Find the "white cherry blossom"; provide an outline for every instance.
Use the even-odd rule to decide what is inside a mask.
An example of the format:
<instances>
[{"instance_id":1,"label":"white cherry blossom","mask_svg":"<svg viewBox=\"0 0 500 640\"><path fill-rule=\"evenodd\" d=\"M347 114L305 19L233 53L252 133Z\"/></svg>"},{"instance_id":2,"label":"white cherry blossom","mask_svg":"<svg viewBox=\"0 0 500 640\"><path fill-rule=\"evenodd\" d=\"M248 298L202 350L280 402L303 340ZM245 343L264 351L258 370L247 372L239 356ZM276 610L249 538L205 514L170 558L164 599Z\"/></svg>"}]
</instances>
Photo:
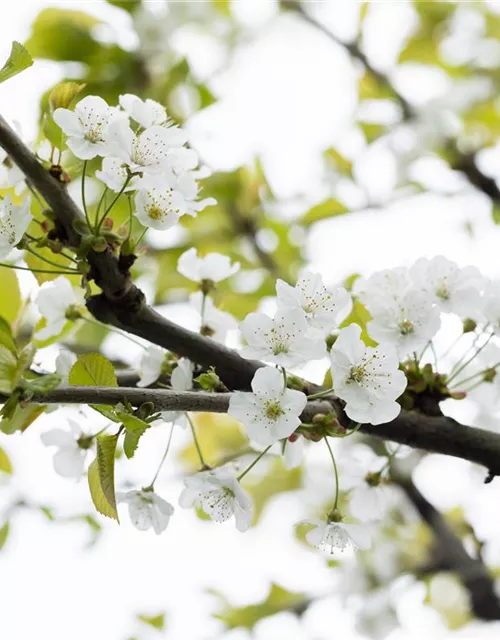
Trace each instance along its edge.
<instances>
[{"instance_id":1,"label":"white cherry blossom","mask_svg":"<svg viewBox=\"0 0 500 640\"><path fill-rule=\"evenodd\" d=\"M400 413L401 407L395 400L403 393L407 383L404 373L398 369L399 363L395 350L390 347L374 349L366 346L360 338L361 329L358 325L352 324L342 330L331 350L331 369L335 393L346 402L345 411L352 420L362 423L381 424L393 420Z\"/></svg>"},{"instance_id":2,"label":"white cherry blossom","mask_svg":"<svg viewBox=\"0 0 500 640\"><path fill-rule=\"evenodd\" d=\"M71 284L68 279L63 276L60 276L51 281L43 283L35 299L36 304L41 314L46 320L45 326L36 332L35 337L39 340L45 340L51 337L56 336L62 331L67 321L67 313L77 305L77 300Z\"/></svg>"},{"instance_id":3,"label":"white cherry blossom","mask_svg":"<svg viewBox=\"0 0 500 640\"><path fill-rule=\"evenodd\" d=\"M170 519L174 512L174 507L169 503L159 496L151 489L147 488L139 491L130 491L126 493L116 493L117 501L128 505L129 517L134 527L141 531L145 531L152 528L157 535L161 534L167 527Z\"/></svg>"},{"instance_id":4,"label":"white cherry blossom","mask_svg":"<svg viewBox=\"0 0 500 640\"><path fill-rule=\"evenodd\" d=\"M210 253L202 257L198 257L196 248L191 248L183 253L179 258L177 265L177 271L182 275L190 280L199 283L206 281L216 283L230 277L239 271L240 265L238 262L232 263L229 257L225 255L217 253Z\"/></svg>"},{"instance_id":5,"label":"white cherry blossom","mask_svg":"<svg viewBox=\"0 0 500 640\"><path fill-rule=\"evenodd\" d=\"M294 288L282 280L277 279L276 288L278 306L288 308L299 308L303 310L311 327L327 333L338 326L339 322L346 317L350 309L351 299L345 288L339 287L332 291L328 290L324 285L322 278L319 274L304 271Z\"/></svg>"},{"instance_id":6,"label":"white cherry blossom","mask_svg":"<svg viewBox=\"0 0 500 640\"><path fill-rule=\"evenodd\" d=\"M306 533L306 539L312 545L332 555L337 555L347 550L366 549L370 548L371 544L371 538L370 531L363 525L338 522L326 522L316 519L311 519L303 522L314 526L311 530Z\"/></svg>"},{"instance_id":7,"label":"white cherry blossom","mask_svg":"<svg viewBox=\"0 0 500 640\"><path fill-rule=\"evenodd\" d=\"M441 311L448 313L454 313L462 317L469 317L477 311L480 301L484 280L477 268L472 266L461 268L455 263L442 256L437 256L432 259L421 258L413 266L411 271L416 287L431 295L434 302L439 306Z\"/></svg>"},{"instance_id":8,"label":"white cherry blossom","mask_svg":"<svg viewBox=\"0 0 500 640\"><path fill-rule=\"evenodd\" d=\"M185 358L180 358L172 372L170 382L172 389L179 391L189 391L193 389L193 380L194 364L189 360ZM185 427L187 423L185 412L164 411L160 414L163 421L175 423L180 426Z\"/></svg>"},{"instance_id":9,"label":"white cherry blossom","mask_svg":"<svg viewBox=\"0 0 500 640\"><path fill-rule=\"evenodd\" d=\"M370 336L381 345L390 345L395 347L401 360L415 352L419 352L435 335L440 327L440 317L439 308L433 305L431 296L425 292L412 290L397 299L387 303L383 309L379 309L375 312L369 309L373 319L367 323L367 330Z\"/></svg>"},{"instance_id":10,"label":"white cherry blossom","mask_svg":"<svg viewBox=\"0 0 500 640\"><path fill-rule=\"evenodd\" d=\"M32 218L30 211L31 202L29 197L24 198L20 205L14 205L11 196L7 195L4 199L0 201L0 260L6 258L12 249L19 244L28 228Z\"/></svg>"},{"instance_id":11,"label":"white cherry blossom","mask_svg":"<svg viewBox=\"0 0 500 640\"><path fill-rule=\"evenodd\" d=\"M244 426L249 437L260 445L265 446L271 445L278 440L289 436L297 429L301 422L300 415L308 402L305 394L299 391L284 388L283 374L278 369L271 367L264 367L257 370L251 383L252 393L237 391L232 394L229 403L228 414L241 422Z\"/></svg>"},{"instance_id":12,"label":"white cherry blossom","mask_svg":"<svg viewBox=\"0 0 500 640\"><path fill-rule=\"evenodd\" d=\"M299 467L302 463L305 447L305 440L302 436L296 435L292 435L287 439L284 447L283 458L285 467L290 470Z\"/></svg>"},{"instance_id":13,"label":"white cherry blossom","mask_svg":"<svg viewBox=\"0 0 500 640\"><path fill-rule=\"evenodd\" d=\"M500 336L500 280L488 280L486 283L481 306L479 310L473 315L474 319L487 323L494 332L496 336Z\"/></svg>"},{"instance_id":14,"label":"white cherry blossom","mask_svg":"<svg viewBox=\"0 0 500 640\"><path fill-rule=\"evenodd\" d=\"M58 447L53 457L53 464L55 472L63 477L79 479L83 473L87 456L92 445L92 438L82 433L78 423L71 419L67 419L71 431L60 429L53 429L46 432L41 435L41 439L44 445Z\"/></svg>"},{"instance_id":15,"label":"white cherry blossom","mask_svg":"<svg viewBox=\"0 0 500 640\"><path fill-rule=\"evenodd\" d=\"M114 157L106 157L103 158L101 170L97 170L95 173L95 177L105 184L109 189L115 192L120 192L123 188L125 193L136 189L140 183L140 176L133 176L124 189L124 186L128 176L125 163L120 158Z\"/></svg>"},{"instance_id":16,"label":"white cherry blossom","mask_svg":"<svg viewBox=\"0 0 500 640\"><path fill-rule=\"evenodd\" d=\"M239 531L244 532L249 528L252 518L252 501L249 495L244 491L235 477L225 469L216 469L209 471L204 471L184 479L185 487L180 495L179 503L182 508L200 507L214 522L224 522L234 516L236 527Z\"/></svg>"},{"instance_id":17,"label":"white cherry blossom","mask_svg":"<svg viewBox=\"0 0 500 640\"><path fill-rule=\"evenodd\" d=\"M62 349L57 356L55 362L56 373L61 376L61 384L68 384L69 373L71 369L77 360L77 355L67 349Z\"/></svg>"},{"instance_id":18,"label":"white cherry blossom","mask_svg":"<svg viewBox=\"0 0 500 640\"><path fill-rule=\"evenodd\" d=\"M141 359L138 372L140 379L137 383L137 387L146 387L152 385L161 376L162 370L166 357L166 352L155 345L150 345L144 352Z\"/></svg>"},{"instance_id":19,"label":"white cherry blossom","mask_svg":"<svg viewBox=\"0 0 500 640\"><path fill-rule=\"evenodd\" d=\"M187 138L183 130L156 126L152 126L137 134L132 130L126 121L118 119L109 124L109 143L110 155L118 158L125 162L131 174L162 174L171 175L171 172L180 172L196 167L198 161L197 154L193 151L182 147Z\"/></svg>"},{"instance_id":20,"label":"white cherry blossom","mask_svg":"<svg viewBox=\"0 0 500 640\"><path fill-rule=\"evenodd\" d=\"M100 96L87 96L77 103L74 110L61 108L54 110L53 119L68 137L67 145L76 157L84 160L88 160L98 156L108 155L108 133L110 122L118 118L116 109L111 108Z\"/></svg>"},{"instance_id":21,"label":"white cherry blossom","mask_svg":"<svg viewBox=\"0 0 500 640\"><path fill-rule=\"evenodd\" d=\"M358 278L355 282L355 292L373 317L382 312L383 313L386 307L398 302L405 296L414 289L414 283L409 270L404 267L398 267L392 269L379 271L375 273L367 279Z\"/></svg>"},{"instance_id":22,"label":"white cherry blossom","mask_svg":"<svg viewBox=\"0 0 500 640\"><path fill-rule=\"evenodd\" d=\"M119 104L135 122L145 128L157 125L162 126L169 125L169 120L164 106L157 102L151 99L143 100L137 96L132 94L119 95Z\"/></svg>"},{"instance_id":23,"label":"white cherry blossom","mask_svg":"<svg viewBox=\"0 0 500 640\"><path fill-rule=\"evenodd\" d=\"M248 346L243 347L241 353L245 358L254 359L260 359L283 366L292 366L302 364L309 361L322 358L326 353L325 340L306 336L309 327L304 312L298 308L286 309L278 309L273 319L266 315L258 312L249 314L240 325L240 330Z\"/></svg>"},{"instance_id":24,"label":"white cherry blossom","mask_svg":"<svg viewBox=\"0 0 500 640\"><path fill-rule=\"evenodd\" d=\"M205 296L205 301L203 304L203 295L201 290L190 295L190 302L202 319L202 334L224 344L227 337L228 332L237 329L238 323L231 314L219 309L214 305L213 301L209 296Z\"/></svg>"}]
</instances>

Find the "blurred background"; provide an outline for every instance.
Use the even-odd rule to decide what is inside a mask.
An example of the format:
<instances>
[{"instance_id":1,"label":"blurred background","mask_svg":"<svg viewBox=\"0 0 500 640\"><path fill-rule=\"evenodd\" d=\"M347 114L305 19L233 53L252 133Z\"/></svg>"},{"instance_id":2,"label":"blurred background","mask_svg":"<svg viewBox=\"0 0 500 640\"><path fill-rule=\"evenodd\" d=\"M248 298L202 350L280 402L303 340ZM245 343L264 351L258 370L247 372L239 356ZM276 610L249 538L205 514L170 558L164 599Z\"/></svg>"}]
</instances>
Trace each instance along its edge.
<instances>
[{"instance_id":1,"label":"blurred background","mask_svg":"<svg viewBox=\"0 0 500 640\"><path fill-rule=\"evenodd\" d=\"M213 174L204 180L203 195L215 197L219 203L167 233L147 232L148 251L138 262L133 276L162 313L196 331L198 319L187 303L189 284L174 269L180 254L188 248L225 253L242 263L242 272L219 289L220 305L239 320L255 308L271 309L276 277L294 280L304 264L322 274L328 285L440 253L462 265L475 264L489 277L499 277L500 151L496 141L500 128L500 2L400 2L232 0L169 1L163 0L66 1L25 0L2 7L0 55L7 59L12 40L23 42L36 60L34 66L0 87L0 111L35 146L51 136L46 92L64 78L86 82L84 93L100 95L115 105L120 94L132 93L164 103L171 117L189 131L189 142ZM289 471L273 456L251 474L248 485L257 506L255 526L243 536L231 524L215 525L179 508L163 536L133 530L124 512L121 527L94 514L86 482L71 483L53 473L51 451L41 445L40 434L73 418L93 433L105 423L91 410L62 409L44 415L22 435L0 436L0 632L5 639L140 640L165 637L174 640L336 640L482 639L500 638L500 622L479 620L471 610L470 594L436 550L436 533L423 522L414 503L397 488L372 551L331 561L308 547L295 523L323 512L332 494L333 481L326 449L310 446L302 468ZM440 456L411 455L405 459L421 494L440 511L470 554L481 558L494 579L500 579L500 492L498 481L488 485L470 463ZM123 365L136 367L142 350L116 334L85 326L66 336L65 346L77 352L98 350ZM238 426L225 416L199 415L196 420L205 452L212 462L242 449L246 441ZM122 490L147 483L168 437L168 428L157 428L143 440L135 458L117 469ZM158 493L176 505L184 474L195 469L196 455L186 431L175 432L172 454L159 479ZM469 423L484 427L477 407L467 401L442 408ZM25 274L18 281L25 299L43 279ZM38 354L39 364L51 368L59 348L51 345ZM313 381L323 381L325 362L301 371ZM446 323L439 339L446 350L458 328ZM73 178L71 192L79 200L78 165L64 165ZM7 272L0 273L0 289L7 291Z\"/></svg>"}]
</instances>

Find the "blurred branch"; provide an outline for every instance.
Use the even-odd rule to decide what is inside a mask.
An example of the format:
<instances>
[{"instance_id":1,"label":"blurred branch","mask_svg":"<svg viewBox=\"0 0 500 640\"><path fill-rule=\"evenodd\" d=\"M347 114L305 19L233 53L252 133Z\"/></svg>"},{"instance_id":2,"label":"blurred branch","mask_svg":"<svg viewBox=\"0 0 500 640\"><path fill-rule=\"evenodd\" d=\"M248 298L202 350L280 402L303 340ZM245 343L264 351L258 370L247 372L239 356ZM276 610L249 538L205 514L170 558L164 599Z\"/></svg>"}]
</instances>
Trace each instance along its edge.
<instances>
[{"instance_id":1,"label":"blurred branch","mask_svg":"<svg viewBox=\"0 0 500 640\"><path fill-rule=\"evenodd\" d=\"M411 480L397 477L396 481L402 488L422 518L434 533L439 569L452 571L456 573L468 591L472 610L477 617L484 620L500 620L500 601L495 591L494 581L480 559L469 556L459 538L450 527L442 515L420 492Z\"/></svg>"},{"instance_id":2,"label":"blurred branch","mask_svg":"<svg viewBox=\"0 0 500 640\"><path fill-rule=\"evenodd\" d=\"M404 121L410 121L415 118L417 114L406 98L397 90L388 76L375 68L360 48L357 42L344 42L323 25L305 11L299 0L281 0L281 6L299 15L302 19L325 35L329 39L345 49L354 59L361 63L364 68L379 84L390 92L401 108ZM452 158L450 162L451 168L464 174L471 185L492 199L495 203L500 203L500 190L495 180L483 174L477 165L474 154L468 154L460 151L456 141L450 138L446 142Z\"/></svg>"},{"instance_id":3,"label":"blurred branch","mask_svg":"<svg viewBox=\"0 0 500 640\"><path fill-rule=\"evenodd\" d=\"M88 310L99 320L120 328L203 366L212 366L229 389L249 389L255 372L263 363L244 359L238 352L211 339L190 331L166 319L146 304L144 294L132 283L129 271L121 265L119 258L109 247L101 253L90 251L87 258L92 270L90 276L102 290L102 294L91 296L87 301ZM416 412L402 411L397 419L385 425L364 425L361 430L368 434L429 451L457 457L484 465L489 471L489 479L500 474L500 435L466 426L442 415L427 416ZM0 144L40 192L54 212L67 246L78 247L80 238L74 229L74 222L83 220L83 215L69 195L65 186L50 175L0 115ZM174 400L173 392L122 387L103 391L96 398L95 388L58 389L46 395L33 398L35 402L86 402L98 404L137 400L140 404L153 395L162 407L180 410L226 411L229 395L187 394ZM326 401L322 400L320 413L333 412L343 426L350 429L354 426L344 413L342 401L331 394ZM303 390L308 394L323 390L318 386L303 380ZM200 401L194 406L188 403L196 400Z\"/></svg>"}]
</instances>

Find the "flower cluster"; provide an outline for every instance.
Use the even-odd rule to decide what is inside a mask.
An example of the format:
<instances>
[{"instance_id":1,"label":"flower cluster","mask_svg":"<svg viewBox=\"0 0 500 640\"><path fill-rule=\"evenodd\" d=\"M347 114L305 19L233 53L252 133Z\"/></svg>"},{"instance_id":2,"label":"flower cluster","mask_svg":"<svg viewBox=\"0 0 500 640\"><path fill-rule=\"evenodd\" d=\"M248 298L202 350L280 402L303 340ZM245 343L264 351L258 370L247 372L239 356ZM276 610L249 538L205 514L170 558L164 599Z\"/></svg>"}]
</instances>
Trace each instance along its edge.
<instances>
[{"instance_id":1,"label":"flower cluster","mask_svg":"<svg viewBox=\"0 0 500 640\"><path fill-rule=\"evenodd\" d=\"M79 101L73 110L58 107L52 116L67 137L67 145L75 156L85 161L98 157L103 157L101 170L96 171L96 177L110 190L118 193L135 191L135 216L145 226L160 230L165 230L175 225L184 214L193 216L207 205L214 203L213 199L198 201L197 171L198 159L196 152L185 147L187 136L183 130L171 123L163 106L150 99L144 101L132 94L121 95L118 107L111 107L99 96L88 96Z\"/></svg>"}]
</instances>

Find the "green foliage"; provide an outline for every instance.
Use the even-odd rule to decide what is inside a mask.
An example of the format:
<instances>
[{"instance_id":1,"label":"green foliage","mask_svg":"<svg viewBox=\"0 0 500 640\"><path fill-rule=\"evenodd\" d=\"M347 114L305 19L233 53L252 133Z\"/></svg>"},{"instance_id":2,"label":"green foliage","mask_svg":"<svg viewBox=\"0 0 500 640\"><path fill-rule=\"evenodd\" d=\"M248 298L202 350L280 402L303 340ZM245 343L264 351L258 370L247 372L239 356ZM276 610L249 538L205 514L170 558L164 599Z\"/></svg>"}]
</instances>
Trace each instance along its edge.
<instances>
[{"instance_id":1,"label":"green foliage","mask_svg":"<svg viewBox=\"0 0 500 640\"><path fill-rule=\"evenodd\" d=\"M17 354L17 348L13 337L12 330L8 322L0 315L0 345L6 348L15 355Z\"/></svg>"},{"instance_id":2,"label":"green foliage","mask_svg":"<svg viewBox=\"0 0 500 640\"><path fill-rule=\"evenodd\" d=\"M2 550L6 543L9 535L10 530L10 526L9 522L6 522L0 529L0 551Z\"/></svg>"},{"instance_id":3,"label":"green foliage","mask_svg":"<svg viewBox=\"0 0 500 640\"><path fill-rule=\"evenodd\" d=\"M271 499L278 494L299 489L302 487L302 471L301 467L289 470L285 466L281 458L277 456L269 465L265 474L252 481L252 476L244 481L245 489L251 494L254 504L253 523L256 524L259 520L262 514L264 508Z\"/></svg>"},{"instance_id":4,"label":"green foliage","mask_svg":"<svg viewBox=\"0 0 500 640\"><path fill-rule=\"evenodd\" d=\"M119 522L116 506L116 500L114 482L114 475L115 455L118 438L118 434L112 436L103 434L97 437L97 457L90 465L88 471L88 480L91 496L94 504L98 512L107 517L114 519Z\"/></svg>"},{"instance_id":5,"label":"green foliage","mask_svg":"<svg viewBox=\"0 0 500 640\"><path fill-rule=\"evenodd\" d=\"M134 456L141 437L150 426L148 423L135 416L122 412L117 412L117 418L122 422L126 429L123 447L126 457L130 459Z\"/></svg>"},{"instance_id":6,"label":"green foliage","mask_svg":"<svg viewBox=\"0 0 500 640\"><path fill-rule=\"evenodd\" d=\"M22 406L16 405L13 410L12 414L7 417L4 415L0 423L0 430L6 434L12 434L18 431L23 432L47 409L47 405L31 404L23 404Z\"/></svg>"},{"instance_id":7,"label":"green foliage","mask_svg":"<svg viewBox=\"0 0 500 640\"><path fill-rule=\"evenodd\" d=\"M14 382L16 377L17 365L17 358L12 353L12 352L0 344L0 393L8 394L12 392L14 388Z\"/></svg>"},{"instance_id":8,"label":"green foliage","mask_svg":"<svg viewBox=\"0 0 500 640\"><path fill-rule=\"evenodd\" d=\"M22 305L22 301L17 277L13 270L5 269L1 269L0 304L1 315L10 325L17 319Z\"/></svg>"},{"instance_id":9,"label":"green foliage","mask_svg":"<svg viewBox=\"0 0 500 640\"><path fill-rule=\"evenodd\" d=\"M118 385L114 368L111 362L101 354L97 353L79 355L77 360L70 371L68 380L70 385L80 386L90 386L117 387ZM113 408L108 405L90 405L97 411L114 421L118 421Z\"/></svg>"},{"instance_id":10,"label":"green foliage","mask_svg":"<svg viewBox=\"0 0 500 640\"><path fill-rule=\"evenodd\" d=\"M367 332L367 323L371 320L371 316L365 307L357 298L353 298L353 306L350 313L340 326L342 328L346 327L351 324L354 323L358 324L361 328L361 338L367 346L376 346L377 343L371 339Z\"/></svg>"},{"instance_id":11,"label":"green foliage","mask_svg":"<svg viewBox=\"0 0 500 640\"><path fill-rule=\"evenodd\" d=\"M304 216L299 219L300 223L306 226L309 226L319 221L332 218L347 213L349 209L341 202L333 198L330 198L311 208Z\"/></svg>"},{"instance_id":12,"label":"green foliage","mask_svg":"<svg viewBox=\"0 0 500 640\"><path fill-rule=\"evenodd\" d=\"M13 473L13 468L9 457L3 448L0 447L0 472L2 472L9 475Z\"/></svg>"},{"instance_id":13,"label":"green foliage","mask_svg":"<svg viewBox=\"0 0 500 640\"><path fill-rule=\"evenodd\" d=\"M165 630L165 614L166 613L162 612L155 615L150 615L138 614L137 619L141 622L159 631Z\"/></svg>"},{"instance_id":14,"label":"green foliage","mask_svg":"<svg viewBox=\"0 0 500 640\"><path fill-rule=\"evenodd\" d=\"M272 583L268 595L262 602L255 604L242 607L235 607L223 595L216 591L210 591L221 600L221 609L213 616L222 622L228 630L239 628L247 629L251 631L260 620L277 614L284 611L289 611L300 613L307 604L308 600L304 593L290 591L275 583Z\"/></svg>"},{"instance_id":15,"label":"green foliage","mask_svg":"<svg viewBox=\"0 0 500 640\"><path fill-rule=\"evenodd\" d=\"M141 4L141 0L105 0L110 4L114 6L125 10L129 12L129 13L133 13Z\"/></svg>"},{"instance_id":16,"label":"green foliage","mask_svg":"<svg viewBox=\"0 0 500 640\"><path fill-rule=\"evenodd\" d=\"M33 60L30 54L26 48L15 40L12 44L10 56L0 71L0 83L1 83L20 73L31 66L33 64Z\"/></svg>"}]
</instances>

